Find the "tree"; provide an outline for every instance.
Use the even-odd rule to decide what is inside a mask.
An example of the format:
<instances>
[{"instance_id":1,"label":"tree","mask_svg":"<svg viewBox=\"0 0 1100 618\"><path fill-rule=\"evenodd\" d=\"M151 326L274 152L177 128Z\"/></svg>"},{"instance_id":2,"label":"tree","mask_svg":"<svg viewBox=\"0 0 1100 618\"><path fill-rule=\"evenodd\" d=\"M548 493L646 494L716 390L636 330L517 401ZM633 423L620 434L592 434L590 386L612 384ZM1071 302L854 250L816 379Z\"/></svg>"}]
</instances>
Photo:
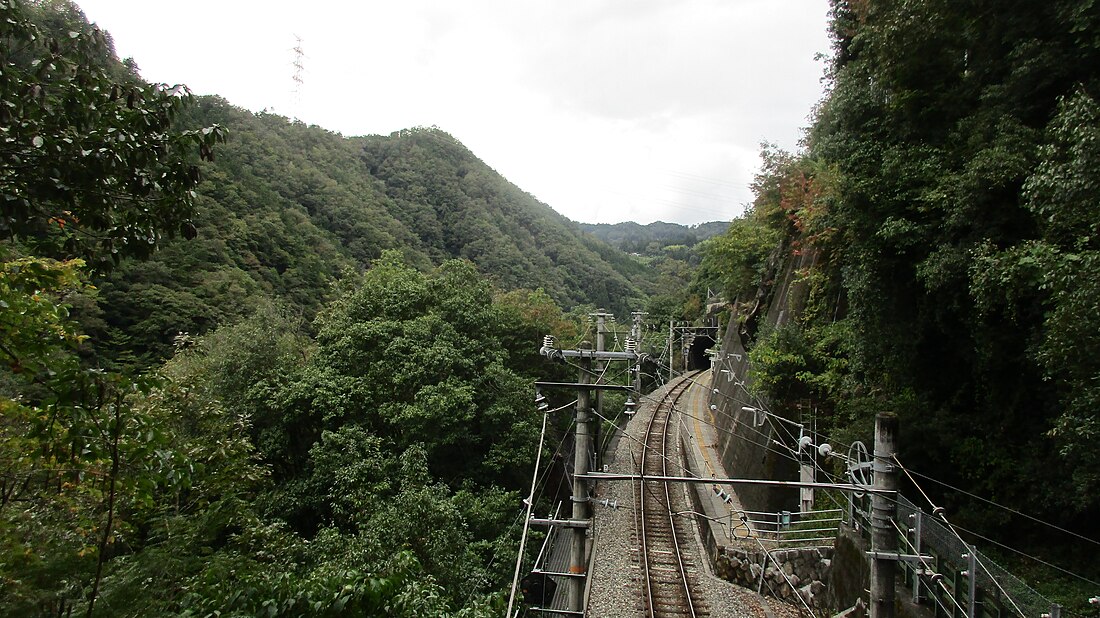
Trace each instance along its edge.
<instances>
[{"instance_id":1,"label":"tree","mask_svg":"<svg viewBox=\"0 0 1100 618\"><path fill-rule=\"evenodd\" d=\"M0 142L0 200L5 214L0 219L0 233L24 242L36 253L84 258L94 269L104 269L124 255L150 256L163 236L193 236L193 189L200 179L196 159L213 159L213 144L224 139L224 132L218 125L184 132L175 127L175 117L193 99L186 87L145 83L118 65L106 34L82 20L69 22L67 32L48 32L34 24L20 1L0 3L0 63L4 69L0 87L0 122L5 136Z\"/></svg>"},{"instance_id":2,"label":"tree","mask_svg":"<svg viewBox=\"0 0 1100 618\"><path fill-rule=\"evenodd\" d=\"M0 232L16 242L0 244L0 348L7 370L0 375L2 495L1 577L13 592L4 602L16 614L35 607L61 615L80 605L92 616L107 562L134 530L125 517L149 501L157 484L171 484L160 457L152 456L167 445L165 435L130 400L151 388L149 382L87 366L79 356L84 340L69 318L65 297L83 288L84 263L105 270L122 255L148 256L163 235L190 234L191 191L200 178L192 159L212 157L212 145L224 136L218 127L183 132L173 127L174 116L191 98L184 87L149 86L120 68L103 33L73 16L79 11L37 14L46 23L72 28L58 34L31 22L34 16L20 2L1 2L0 7L0 199Z\"/></svg>"}]
</instances>

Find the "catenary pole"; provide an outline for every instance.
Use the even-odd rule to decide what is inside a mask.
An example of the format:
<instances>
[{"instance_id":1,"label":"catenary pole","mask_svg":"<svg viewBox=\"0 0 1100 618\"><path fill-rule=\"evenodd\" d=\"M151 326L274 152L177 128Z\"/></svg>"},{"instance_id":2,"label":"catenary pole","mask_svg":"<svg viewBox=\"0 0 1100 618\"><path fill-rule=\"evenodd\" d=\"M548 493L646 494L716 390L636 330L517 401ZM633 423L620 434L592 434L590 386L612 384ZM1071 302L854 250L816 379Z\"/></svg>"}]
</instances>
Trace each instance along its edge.
<instances>
[{"instance_id":1,"label":"catenary pole","mask_svg":"<svg viewBox=\"0 0 1100 618\"><path fill-rule=\"evenodd\" d=\"M589 472L588 467L590 444L589 430L590 414L589 390L582 387L577 390L573 491L572 502L572 520L577 521L588 519L588 483L584 476ZM584 575L586 567L586 528L578 527L572 530L572 539L569 572L578 575ZM585 577L570 577L569 606L573 611L583 612ZM591 359L582 357L578 374L578 384L588 384L592 363ZM579 347L583 350L591 350L591 344L583 341Z\"/></svg>"},{"instance_id":2,"label":"catenary pole","mask_svg":"<svg viewBox=\"0 0 1100 618\"><path fill-rule=\"evenodd\" d=\"M606 350L606 319L608 315L601 307L596 315L597 323L597 340L596 347L597 351L602 352ZM595 469L600 469L602 455L599 451L601 436L600 426L597 422L591 431L593 443L596 447L596 452L594 453ZM598 418L605 418L603 407L603 393L600 389L595 392L595 410ZM598 375L597 382L603 382L610 360L599 360L597 364L596 371Z\"/></svg>"},{"instance_id":3,"label":"catenary pole","mask_svg":"<svg viewBox=\"0 0 1100 618\"><path fill-rule=\"evenodd\" d=\"M673 350L674 322L670 318L669 327L669 336L668 343L669 357L668 361L669 373L668 382L671 383L673 376L674 359Z\"/></svg>"},{"instance_id":4,"label":"catenary pole","mask_svg":"<svg viewBox=\"0 0 1100 618\"><path fill-rule=\"evenodd\" d=\"M646 314L643 312L635 312L632 314L633 320L632 331L632 335L635 340L637 350L642 350L642 322L643 318ZM634 397L638 398L636 403L640 403L642 385L641 384L641 364L640 360L636 360L633 364L632 370Z\"/></svg>"},{"instance_id":5,"label":"catenary pole","mask_svg":"<svg viewBox=\"0 0 1100 618\"><path fill-rule=\"evenodd\" d=\"M895 590L897 539L895 528L898 473L893 463L897 450L898 420L894 413L880 413L876 416L873 473L873 487L880 492L872 494L871 533L871 542L874 555L871 568L870 597L870 618L895 618Z\"/></svg>"}]
</instances>

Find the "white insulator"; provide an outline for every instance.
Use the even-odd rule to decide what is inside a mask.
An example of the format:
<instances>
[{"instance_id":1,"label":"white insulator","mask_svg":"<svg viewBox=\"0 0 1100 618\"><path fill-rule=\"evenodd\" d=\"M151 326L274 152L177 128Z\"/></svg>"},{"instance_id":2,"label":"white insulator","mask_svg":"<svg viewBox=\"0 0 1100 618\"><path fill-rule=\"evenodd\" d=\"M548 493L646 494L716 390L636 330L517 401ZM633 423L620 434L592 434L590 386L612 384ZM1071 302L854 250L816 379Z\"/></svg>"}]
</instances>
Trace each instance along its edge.
<instances>
[{"instance_id":1,"label":"white insulator","mask_svg":"<svg viewBox=\"0 0 1100 618\"><path fill-rule=\"evenodd\" d=\"M625 341L625 351L632 354L637 352L637 342L632 337L628 337Z\"/></svg>"},{"instance_id":2,"label":"white insulator","mask_svg":"<svg viewBox=\"0 0 1100 618\"><path fill-rule=\"evenodd\" d=\"M554 336L550 335L545 335L543 339L543 348L553 348L555 344L555 340Z\"/></svg>"}]
</instances>

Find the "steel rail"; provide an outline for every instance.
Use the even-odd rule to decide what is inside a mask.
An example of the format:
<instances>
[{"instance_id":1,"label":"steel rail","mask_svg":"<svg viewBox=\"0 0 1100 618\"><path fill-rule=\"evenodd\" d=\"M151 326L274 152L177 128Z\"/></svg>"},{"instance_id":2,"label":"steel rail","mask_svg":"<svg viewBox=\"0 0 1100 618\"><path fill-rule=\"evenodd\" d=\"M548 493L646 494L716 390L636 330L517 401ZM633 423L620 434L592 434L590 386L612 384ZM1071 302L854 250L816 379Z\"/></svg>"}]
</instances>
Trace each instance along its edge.
<instances>
[{"instance_id":1,"label":"steel rail","mask_svg":"<svg viewBox=\"0 0 1100 618\"><path fill-rule=\"evenodd\" d=\"M648 616L654 617L658 616L651 569L651 539L647 529L651 526L646 519L646 508L655 509L646 505L647 492L644 479L647 463L652 464L651 453L659 452L662 474L667 477L669 456L668 445L668 433L673 411L680 398L690 385L690 381L685 379L669 390L658 404L647 425L645 441L641 456L640 469L643 477L639 482L639 528ZM671 505L671 490L668 482L661 482L665 496L665 511L667 511L672 548L680 581L682 585L682 595L689 616L696 617L696 612L691 593L691 584L677 538L675 513ZM655 428L659 418L661 425L661 444L658 452L655 443Z\"/></svg>"}]
</instances>

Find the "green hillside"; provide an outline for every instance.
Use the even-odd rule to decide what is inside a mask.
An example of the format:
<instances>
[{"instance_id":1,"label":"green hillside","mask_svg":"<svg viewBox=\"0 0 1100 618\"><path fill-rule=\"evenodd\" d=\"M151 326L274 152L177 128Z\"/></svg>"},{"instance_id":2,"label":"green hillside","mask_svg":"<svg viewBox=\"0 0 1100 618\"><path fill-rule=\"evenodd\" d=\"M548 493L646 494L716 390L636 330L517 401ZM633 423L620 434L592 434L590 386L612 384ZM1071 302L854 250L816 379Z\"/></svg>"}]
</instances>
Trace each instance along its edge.
<instances>
[{"instance_id":1,"label":"green hillside","mask_svg":"<svg viewBox=\"0 0 1100 618\"><path fill-rule=\"evenodd\" d=\"M659 221L648 224L640 224L633 222L624 222L613 224L593 224L583 223L579 224L582 230L609 244L629 253L636 253L646 255L656 255L663 247L681 245L691 247L705 240L724 233L729 228L729 222L717 221L703 223L691 226Z\"/></svg>"},{"instance_id":2,"label":"green hillside","mask_svg":"<svg viewBox=\"0 0 1100 618\"><path fill-rule=\"evenodd\" d=\"M208 96L189 109L183 123L197 127L218 124L228 129L228 140L204 168L196 202L197 238L167 241L147 261L125 260L99 284L103 316L88 317L88 327L114 342L115 353L148 363L166 357L178 332L203 333L213 326L247 314L260 297L277 297L309 316L333 296L333 285L344 271L362 271L387 248L400 251L409 263L425 269L452 257L470 260L501 289L541 288L565 308L591 303L624 315L637 306L649 272L620 251L580 232L577 226L500 176L450 135L438 129L409 129L389 135L349 138L271 114L253 114Z\"/></svg>"}]
</instances>

